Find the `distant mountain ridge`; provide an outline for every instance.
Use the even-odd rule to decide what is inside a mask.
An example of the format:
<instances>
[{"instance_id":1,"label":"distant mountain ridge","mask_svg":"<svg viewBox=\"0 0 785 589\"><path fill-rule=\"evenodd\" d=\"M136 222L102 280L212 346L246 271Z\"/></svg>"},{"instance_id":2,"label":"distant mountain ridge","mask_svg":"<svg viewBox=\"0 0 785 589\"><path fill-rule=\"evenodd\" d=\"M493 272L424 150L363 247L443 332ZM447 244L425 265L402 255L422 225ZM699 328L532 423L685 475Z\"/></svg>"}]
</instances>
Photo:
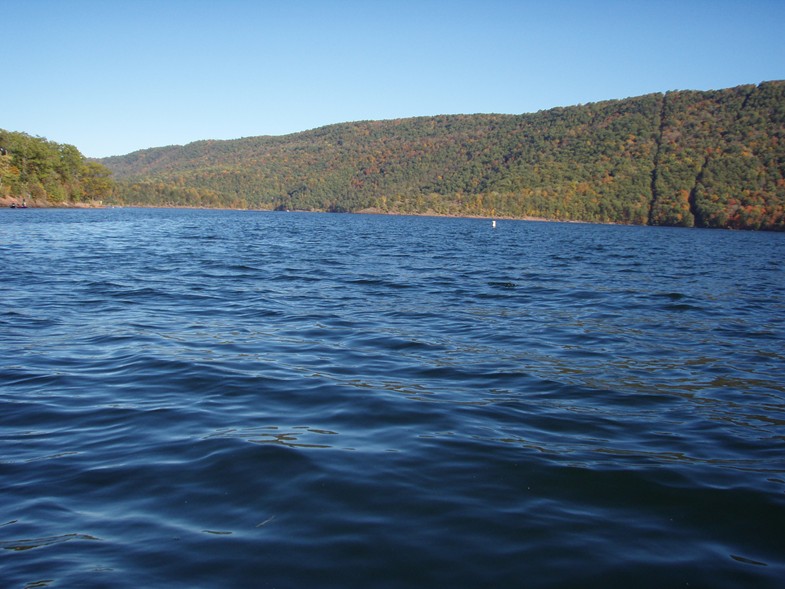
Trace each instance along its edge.
<instances>
[{"instance_id":1,"label":"distant mountain ridge","mask_svg":"<svg viewBox=\"0 0 785 589\"><path fill-rule=\"evenodd\" d=\"M616 223L785 230L785 80L712 91L678 91L555 109L520 115L452 115L336 124L285 136L264 136L222 141L199 141L187 145L155 148L98 160L115 173L117 201L126 204L304 210L527 217Z\"/></svg>"}]
</instances>

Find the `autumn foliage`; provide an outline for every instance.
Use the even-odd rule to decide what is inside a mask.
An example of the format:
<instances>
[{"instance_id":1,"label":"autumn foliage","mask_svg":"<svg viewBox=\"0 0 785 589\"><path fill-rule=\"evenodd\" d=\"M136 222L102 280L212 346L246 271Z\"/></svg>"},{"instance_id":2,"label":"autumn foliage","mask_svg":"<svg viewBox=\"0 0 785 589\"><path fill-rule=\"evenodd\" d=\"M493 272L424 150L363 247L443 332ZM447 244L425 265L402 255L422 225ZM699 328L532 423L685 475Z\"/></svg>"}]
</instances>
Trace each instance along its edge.
<instances>
[{"instance_id":1,"label":"autumn foliage","mask_svg":"<svg viewBox=\"0 0 785 589\"><path fill-rule=\"evenodd\" d=\"M228 141L201 141L187 145L151 149L102 160L118 180L115 200L127 204L305 210L530 217L617 223L785 230L785 81L708 92L680 91L516 115L455 115L339 124L281 137L253 137Z\"/></svg>"}]
</instances>

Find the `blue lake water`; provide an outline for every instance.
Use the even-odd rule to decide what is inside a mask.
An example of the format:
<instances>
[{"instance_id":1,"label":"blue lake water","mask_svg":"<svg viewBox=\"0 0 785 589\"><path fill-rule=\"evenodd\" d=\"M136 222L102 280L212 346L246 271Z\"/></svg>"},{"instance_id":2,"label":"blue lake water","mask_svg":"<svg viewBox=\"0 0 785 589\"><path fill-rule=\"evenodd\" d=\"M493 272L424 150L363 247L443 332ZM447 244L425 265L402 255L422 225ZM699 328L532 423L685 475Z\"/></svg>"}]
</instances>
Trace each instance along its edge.
<instances>
[{"instance_id":1,"label":"blue lake water","mask_svg":"<svg viewBox=\"0 0 785 589\"><path fill-rule=\"evenodd\" d=\"M358 588L515 587L783 587L785 561L785 234L505 221L413 217L180 210L27 210L0 210L0 587L195 587Z\"/></svg>"}]
</instances>

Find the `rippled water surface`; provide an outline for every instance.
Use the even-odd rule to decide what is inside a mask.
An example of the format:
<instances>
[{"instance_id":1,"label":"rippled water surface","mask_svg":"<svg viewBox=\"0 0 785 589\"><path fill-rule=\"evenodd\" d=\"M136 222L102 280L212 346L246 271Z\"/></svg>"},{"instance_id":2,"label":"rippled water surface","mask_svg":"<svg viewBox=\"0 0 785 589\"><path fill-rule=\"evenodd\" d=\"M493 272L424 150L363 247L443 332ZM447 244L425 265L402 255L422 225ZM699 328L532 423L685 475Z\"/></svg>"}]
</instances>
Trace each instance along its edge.
<instances>
[{"instance_id":1,"label":"rippled water surface","mask_svg":"<svg viewBox=\"0 0 785 589\"><path fill-rule=\"evenodd\" d=\"M785 234L499 221L495 231L488 220L183 210L27 210L0 210L0 587L333 587L337 588L482 587L781 587L785 574Z\"/></svg>"}]
</instances>

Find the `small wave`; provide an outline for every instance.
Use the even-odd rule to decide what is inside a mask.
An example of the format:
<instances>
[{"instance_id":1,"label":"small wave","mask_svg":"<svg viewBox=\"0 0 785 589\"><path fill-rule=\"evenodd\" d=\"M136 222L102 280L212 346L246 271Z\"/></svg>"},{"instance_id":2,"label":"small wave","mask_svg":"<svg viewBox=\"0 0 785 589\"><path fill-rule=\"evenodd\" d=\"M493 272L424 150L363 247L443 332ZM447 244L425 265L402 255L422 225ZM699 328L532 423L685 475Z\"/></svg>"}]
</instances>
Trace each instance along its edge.
<instances>
[{"instance_id":1,"label":"small wave","mask_svg":"<svg viewBox=\"0 0 785 589\"><path fill-rule=\"evenodd\" d=\"M23 551L46 547L66 542L77 541L99 541L101 539L87 534L73 533L56 536L6 541L0 541L0 548L7 550L18 551Z\"/></svg>"}]
</instances>

